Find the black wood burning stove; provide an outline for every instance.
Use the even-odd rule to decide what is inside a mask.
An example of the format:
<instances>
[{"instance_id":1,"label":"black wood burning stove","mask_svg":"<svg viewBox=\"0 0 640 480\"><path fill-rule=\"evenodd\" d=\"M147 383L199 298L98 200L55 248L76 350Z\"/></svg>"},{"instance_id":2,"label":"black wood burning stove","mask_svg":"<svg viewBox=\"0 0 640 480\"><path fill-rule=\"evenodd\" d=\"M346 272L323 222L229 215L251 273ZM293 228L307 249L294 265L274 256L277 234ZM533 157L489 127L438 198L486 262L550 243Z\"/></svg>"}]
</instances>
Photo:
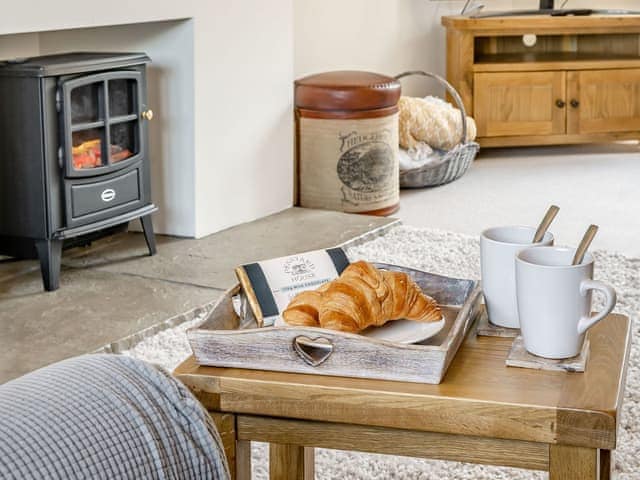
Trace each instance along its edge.
<instances>
[{"instance_id":1,"label":"black wood burning stove","mask_svg":"<svg viewBox=\"0 0 640 480\"><path fill-rule=\"evenodd\" d=\"M147 121L152 119L152 111L147 109L146 96L145 67L150 60L145 54L71 53L0 62L0 254L21 258L39 258L45 290L58 289L62 247L84 243L127 225L130 220L140 218L150 255L155 254L155 242L150 215L157 209L151 202L147 131Z\"/></svg>"}]
</instances>

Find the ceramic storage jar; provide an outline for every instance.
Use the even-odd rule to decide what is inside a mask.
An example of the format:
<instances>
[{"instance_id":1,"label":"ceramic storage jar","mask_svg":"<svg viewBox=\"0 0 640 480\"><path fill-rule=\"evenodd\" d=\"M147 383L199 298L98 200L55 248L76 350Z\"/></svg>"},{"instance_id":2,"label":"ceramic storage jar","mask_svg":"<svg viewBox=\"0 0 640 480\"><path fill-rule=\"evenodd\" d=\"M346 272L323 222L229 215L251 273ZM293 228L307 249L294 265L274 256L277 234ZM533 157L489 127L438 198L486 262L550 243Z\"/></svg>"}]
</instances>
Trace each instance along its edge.
<instances>
[{"instance_id":1,"label":"ceramic storage jar","mask_svg":"<svg viewBox=\"0 0 640 480\"><path fill-rule=\"evenodd\" d=\"M297 192L300 206L307 207L376 215L388 215L399 209L398 118L397 104L401 91L400 84L394 78L374 73L355 71L337 71L313 75L297 80L295 86Z\"/></svg>"}]
</instances>

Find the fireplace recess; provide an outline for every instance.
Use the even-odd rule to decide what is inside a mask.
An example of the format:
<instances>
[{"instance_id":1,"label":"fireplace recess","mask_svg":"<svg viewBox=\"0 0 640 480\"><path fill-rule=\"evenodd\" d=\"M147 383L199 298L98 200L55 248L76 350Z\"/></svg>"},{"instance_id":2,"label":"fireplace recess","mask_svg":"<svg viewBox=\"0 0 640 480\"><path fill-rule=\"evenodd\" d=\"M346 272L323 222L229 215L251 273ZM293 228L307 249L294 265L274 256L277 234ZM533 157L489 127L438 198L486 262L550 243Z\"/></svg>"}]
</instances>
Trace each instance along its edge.
<instances>
[{"instance_id":1,"label":"fireplace recess","mask_svg":"<svg viewBox=\"0 0 640 480\"><path fill-rule=\"evenodd\" d=\"M61 255L63 247L85 243L119 229L124 229L130 220L140 219L150 255L156 251L151 215L158 208L151 202L147 123L153 116L146 103L146 65L151 60L142 53L94 53L81 52L0 62L0 254L21 258L39 258L45 290L58 289Z\"/></svg>"}]
</instances>

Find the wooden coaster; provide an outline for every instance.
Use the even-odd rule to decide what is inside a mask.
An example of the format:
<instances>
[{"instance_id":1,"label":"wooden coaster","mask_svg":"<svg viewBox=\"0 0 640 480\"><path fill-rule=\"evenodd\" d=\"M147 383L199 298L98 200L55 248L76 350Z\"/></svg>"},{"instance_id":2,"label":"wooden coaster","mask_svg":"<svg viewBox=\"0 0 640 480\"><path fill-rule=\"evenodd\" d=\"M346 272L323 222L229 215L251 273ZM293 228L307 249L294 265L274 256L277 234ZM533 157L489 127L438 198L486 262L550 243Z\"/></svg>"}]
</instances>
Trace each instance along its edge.
<instances>
[{"instance_id":1,"label":"wooden coaster","mask_svg":"<svg viewBox=\"0 0 640 480\"><path fill-rule=\"evenodd\" d=\"M477 324L476 334L480 336L486 336L499 337L514 338L520 335L520 329L501 327L493 324L489 321L486 309L484 306Z\"/></svg>"},{"instance_id":2,"label":"wooden coaster","mask_svg":"<svg viewBox=\"0 0 640 480\"><path fill-rule=\"evenodd\" d=\"M556 371L579 372L584 372L589 354L589 340L585 339L580 354L572 358L556 360L543 358L532 354L526 351L523 341L522 336L518 336L513 342L511 349L505 362L507 366L525 368Z\"/></svg>"}]
</instances>

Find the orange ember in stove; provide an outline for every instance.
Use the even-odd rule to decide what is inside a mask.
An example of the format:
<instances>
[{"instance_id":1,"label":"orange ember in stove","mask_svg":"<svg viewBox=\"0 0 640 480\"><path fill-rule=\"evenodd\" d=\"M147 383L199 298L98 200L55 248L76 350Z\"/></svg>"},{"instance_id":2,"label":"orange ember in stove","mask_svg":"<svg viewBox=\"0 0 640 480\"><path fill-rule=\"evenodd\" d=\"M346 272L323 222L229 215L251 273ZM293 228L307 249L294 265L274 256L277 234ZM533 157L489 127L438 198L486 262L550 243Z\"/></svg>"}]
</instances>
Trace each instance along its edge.
<instances>
[{"instance_id":1,"label":"orange ember in stove","mask_svg":"<svg viewBox=\"0 0 640 480\"><path fill-rule=\"evenodd\" d=\"M92 139L72 148L73 163L74 169L85 169L103 166L102 159L101 139ZM110 145L110 154L111 162L114 163L127 159L133 155L131 151L117 145Z\"/></svg>"},{"instance_id":2,"label":"orange ember in stove","mask_svg":"<svg viewBox=\"0 0 640 480\"><path fill-rule=\"evenodd\" d=\"M111 162L114 163L124 160L132 156L134 154L129 150L117 145L111 145L110 150L110 154Z\"/></svg>"},{"instance_id":3,"label":"orange ember in stove","mask_svg":"<svg viewBox=\"0 0 640 480\"><path fill-rule=\"evenodd\" d=\"M73 165L75 169L95 168L102 165L101 158L101 139L96 139L84 142L78 146L72 148L73 161Z\"/></svg>"}]
</instances>

